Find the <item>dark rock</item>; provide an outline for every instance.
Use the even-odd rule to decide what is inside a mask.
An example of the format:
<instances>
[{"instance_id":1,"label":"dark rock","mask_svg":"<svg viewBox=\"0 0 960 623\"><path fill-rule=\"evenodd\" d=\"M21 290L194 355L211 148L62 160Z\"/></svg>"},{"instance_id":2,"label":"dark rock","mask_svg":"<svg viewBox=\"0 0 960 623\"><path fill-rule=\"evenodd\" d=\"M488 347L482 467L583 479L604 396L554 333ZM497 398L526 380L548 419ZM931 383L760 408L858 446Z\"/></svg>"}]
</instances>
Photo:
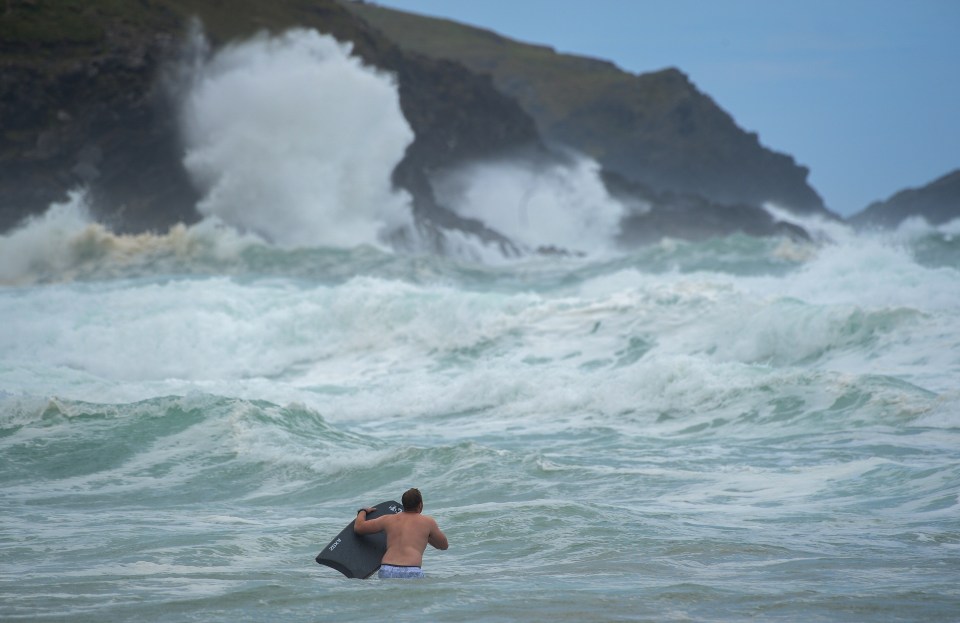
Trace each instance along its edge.
<instances>
[{"instance_id":1,"label":"dark rock","mask_svg":"<svg viewBox=\"0 0 960 623\"><path fill-rule=\"evenodd\" d=\"M920 188L907 189L899 192L884 201L874 202L862 211L849 218L849 222L859 228L894 228L906 219L914 216L923 218L932 225L939 225L960 218L960 168Z\"/></svg>"},{"instance_id":2,"label":"dark rock","mask_svg":"<svg viewBox=\"0 0 960 623\"><path fill-rule=\"evenodd\" d=\"M544 139L569 146L596 159L604 168L656 190L698 194L716 203L761 205L768 201L799 213L817 213L836 219L807 181L809 171L788 156L762 147L756 134L743 131L713 100L698 90L683 73L674 68L634 76L605 61L556 53L552 48L516 42L489 31L445 20L407 13L369 3L350 2L345 5L405 48L437 58L453 59L480 73L490 73L498 89L515 98L536 121Z\"/></svg>"},{"instance_id":3,"label":"dark rock","mask_svg":"<svg viewBox=\"0 0 960 623\"><path fill-rule=\"evenodd\" d=\"M540 141L538 126L554 139L569 142L599 140L584 147L608 166L604 182L623 201L634 208L624 223L622 242L629 245L658 240L662 236L698 238L741 231L752 235L802 235L751 203L761 198L781 200L799 210L823 210L819 198L805 183L806 172L785 156L766 151L677 71L626 77L610 63L564 56L577 71L616 78L597 92L607 94L558 113L549 111L534 77L513 76L512 81L475 72L460 63L404 49L333 0L261 2L257 0L192 0L188 11L179 0L154 0L150 2L13 4L0 18L0 230L6 230L27 215L39 212L77 186L87 186L96 215L119 232L161 231L176 223L195 222L198 195L183 167L175 104L167 88L171 63L175 63L191 18L199 17L215 47L265 30L277 33L294 26L314 28L351 44L364 62L396 75L402 111L417 136L393 174L393 183L411 193L419 234L437 251L445 251L444 229L468 232L510 254L521 252L512 241L477 220L462 218L437 201L429 180L435 172L460 164L509 154L548 159L561 158ZM708 200L688 189L713 193ZM542 253L565 253L548 246ZM544 47L539 53L558 56Z\"/></svg>"},{"instance_id":4,"label":"dark rock","mask_svg":"<svg viewBox=\"0 0 960 623\"><path fill-rule=\"evenodd\" d=\"M740 233L756 236L784 236L795 240L810 241L811 237L803 228L793 224L775 220L765 209L744 203L732 204L721 204L690 193L659 192L638 183L627 180L614 172L605 172L602 177L610 193L627 206L634 206L632 211L622 221L619 242L622 246L630 247L657 242L665 237L689 240L702 240L714 237Z\"/></svg>"},{"instance_id":5,"label":"dark rock","mask_svg":"<svg viewBox=\"0 0 960 623\"><path fill-rule=\"evenodd\" d=\"M50 23L78 18L91 28L89 37L76 40L40 32L0 42L0 222L0 230L7 229L27 215L43 211L52 201L63 200L70 188L88 186L97 215L119 231L162 230L177 222L195 222L197 195L183 167L175 107L160 84L166 64L174 60L191 18L200 17L215 44L253 35L264 28L277 32L296 26L313 28L353 44L355 53L367 63L397 75L401 107L417 137L393 177L396 184L410 191L422 229L450 223L506 245L509 241L476 222L461 219L437 204L425 179L428 170L519 145L540 143L534 123L513 100L496 90L487 77L475 74L461 65L405 52L332 0L317 0L307 5L289 0L265 6L253 0L238 0L229 7L216 0L196 0L187 12L178 1L159 0L149 4L92 5L78 15L73 8L53 3L25 11L16 6L0 21L0 32L18 32L16 19L33 19L38 9Z\"/></svg>"}]
</instances>

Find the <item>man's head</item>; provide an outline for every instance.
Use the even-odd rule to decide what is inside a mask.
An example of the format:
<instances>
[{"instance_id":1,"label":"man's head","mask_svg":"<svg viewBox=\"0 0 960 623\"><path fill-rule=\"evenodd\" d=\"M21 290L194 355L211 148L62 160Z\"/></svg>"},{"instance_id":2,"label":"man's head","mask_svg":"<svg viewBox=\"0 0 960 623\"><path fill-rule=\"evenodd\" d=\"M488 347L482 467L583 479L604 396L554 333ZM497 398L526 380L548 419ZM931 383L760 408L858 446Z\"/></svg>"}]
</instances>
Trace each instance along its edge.
<instances>
[{"instance_id":1,"label":"man's head","mask_svg":"<svg viewBox=\"0 0 960 623\"><path fill-rule=\"evenodd\" d=\"M422 497L420 491L416 488L411 488L404 493L402 497L402 503L405 511L410 512L418 512L422 510Z\"/></svg>"}]
</instances>

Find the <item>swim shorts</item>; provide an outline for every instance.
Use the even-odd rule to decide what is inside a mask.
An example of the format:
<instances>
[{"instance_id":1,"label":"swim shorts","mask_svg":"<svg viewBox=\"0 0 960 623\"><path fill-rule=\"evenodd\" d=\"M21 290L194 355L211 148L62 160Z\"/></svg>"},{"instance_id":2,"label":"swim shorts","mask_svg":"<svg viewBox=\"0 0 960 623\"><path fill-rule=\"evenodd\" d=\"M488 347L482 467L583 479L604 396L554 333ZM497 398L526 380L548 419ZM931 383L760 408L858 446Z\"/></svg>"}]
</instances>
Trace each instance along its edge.
<instances>
[{"instance_id":1,"label":"swim shorts","mask_svg":"<svg viewBox=\"0 0 960 623\"><path fill-rule=\"evenodd\" d=\"M425 575L420 566L401 566L384 564L379 568L378 577L384 579L393 579L424 578Z\"/></svg>"}]
</instances>

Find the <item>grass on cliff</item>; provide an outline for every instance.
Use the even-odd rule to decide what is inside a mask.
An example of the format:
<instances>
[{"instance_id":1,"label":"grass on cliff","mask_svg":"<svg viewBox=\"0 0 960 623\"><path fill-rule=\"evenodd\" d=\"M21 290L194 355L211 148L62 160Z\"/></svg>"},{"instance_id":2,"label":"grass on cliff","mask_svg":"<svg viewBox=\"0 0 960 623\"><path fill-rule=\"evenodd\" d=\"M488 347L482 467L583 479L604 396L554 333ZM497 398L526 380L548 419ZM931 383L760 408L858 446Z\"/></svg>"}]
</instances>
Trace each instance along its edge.
<instances>
[{"instance_id":1,"label":"grass on cliff","mask_svg":"<svg viewBox=\"0 0 960 623\"><path fill-rule=\"evenodd\" d=\"M490 31L443 19L402 12L367 3L347 2L345 6L403 47L431 57L456 59L476 71L490 73L499 87L517 97L549 123L566 116L570 111L585 107L597 99L598 95L614 89L629 88L629 84L635 77L604 61L558 53L551 47L517 42Z\"/></svg>"},{"instance_id":2,"label":"grass on cliff","mask_svg":"<svg viewBox=\"0 0 960 623\"><path fill-rule=\"evenodd\" d=\"M326 32L339 28L349 30L350 16L333 0L6 0L0 6L0 58L83 57L106 53L117 40L152 36L160 33L181 34L190 17L200 18L208 35L217 43L249 36L260 30L278 32L295 26L316 27Z\"/></svg>"},{"instance_id":3,"label":"grass on cliff","mask_svg":"<svg viewBox=\"0 0 960 623\"><path fill-rule=\"evenodd\" d=\"M102 41L104 34L102 27L97 21L94 12L89 10L89 3L82 0L60 0L56 2L48 2L17 0L7 0L4 8L0 15L0 45L4 49L20 47L75 46L92 46ZM111 2L104 0L104 4L122 5L122 0Z\"/></svg>"},{"instance_id":4,"label":"grass on cliff","mask_svg":"<svg viewBox=\"0 0 960 623\"><path fill-rule=\"evenodd\" d=\"M456 60L475 71L491 75L498 89L514 97L535 120L543 134L574 145L582 151L600 159L618 143L631 144L644 141L667 142L673 140L674 124L671 117L696 93L683 74L674 69L635 75L622 70L611 62L556 52L552 47L514 41L490 31L444 19L408 13L369 3L344 1L343 5L403 48L432 57Z\"/></svg>"}]
</instances>

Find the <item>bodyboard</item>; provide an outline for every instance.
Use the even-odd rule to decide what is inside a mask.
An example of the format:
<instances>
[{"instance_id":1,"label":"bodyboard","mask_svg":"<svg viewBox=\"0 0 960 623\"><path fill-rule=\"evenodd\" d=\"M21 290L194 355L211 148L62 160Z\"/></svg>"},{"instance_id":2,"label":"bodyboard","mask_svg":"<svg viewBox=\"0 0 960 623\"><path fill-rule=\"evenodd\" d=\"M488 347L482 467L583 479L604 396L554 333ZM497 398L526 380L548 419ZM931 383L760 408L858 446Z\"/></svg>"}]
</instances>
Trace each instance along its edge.
<instances>
[{"instance_id":1,"label":"bodyboard","mask_svg":"<svg viewBox=\"0 0 960 623\"><path fill-rule=\"evenodd\" d=\"M382 558L386 550L386 536L383 532L365 535L357 535L354 531L353 519L315 558L317 563L333 568L349 578L366 578L373 574L381 565ZM375 511L367 514L367 519L374 519L382 515L399 513L403 510L402 505L394 501L388 501L375 505Z\"/></svg>"}]
</instances>

